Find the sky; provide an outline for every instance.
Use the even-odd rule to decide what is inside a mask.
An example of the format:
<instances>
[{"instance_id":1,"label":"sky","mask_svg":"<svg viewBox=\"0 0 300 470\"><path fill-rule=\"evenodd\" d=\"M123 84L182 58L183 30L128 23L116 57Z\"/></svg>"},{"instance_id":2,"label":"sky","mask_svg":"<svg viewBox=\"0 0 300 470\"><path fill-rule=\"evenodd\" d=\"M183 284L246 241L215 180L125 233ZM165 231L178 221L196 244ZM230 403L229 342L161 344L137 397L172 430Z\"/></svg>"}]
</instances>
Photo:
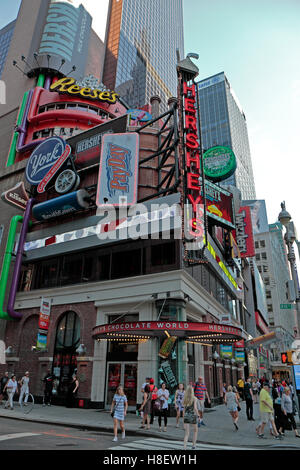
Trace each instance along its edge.
<instances>
[{"instance_id":1,"label":"sky","mask_svg":"<svg viewBox=\"0 0 300 470\"><path fill-rule=\"evenodd\" d=\"M224 71L241 105L246 116L255 182L257 199L265 199L269 223L276 223L282 201L286 201L286 208L290 213L300 236L300 219L299 202L300 172L298 136L300 132L299 112L300 102L300 63L299 59L300 41L300 0L183 0L184 20L185 53L194 52L199 53L199 60L195 61L199 69L199 80ZM75 5L82 3L94 17L93 27L104 40L108 0L72 0ZM0 0L1 9L0 28L16 17L20 0Z\"/></svg>"}]
</instances>

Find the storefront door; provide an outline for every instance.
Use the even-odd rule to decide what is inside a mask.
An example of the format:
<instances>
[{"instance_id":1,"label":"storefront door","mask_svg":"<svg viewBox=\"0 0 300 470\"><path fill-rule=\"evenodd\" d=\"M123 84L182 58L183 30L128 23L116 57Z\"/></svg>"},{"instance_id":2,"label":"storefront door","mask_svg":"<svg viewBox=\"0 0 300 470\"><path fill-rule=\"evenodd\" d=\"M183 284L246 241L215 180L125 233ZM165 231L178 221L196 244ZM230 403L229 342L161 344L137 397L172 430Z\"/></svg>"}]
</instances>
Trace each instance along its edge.
<instances>
[{"instance_id":1,"label":"storefront door","mask_svg":"<svg viewBox=\"0 0 300 470\"><path fill-rule=\"evenodd\" d=\"M126 396L128 401L128 405L129 409L135 409L137 400L137 363L110 362L107 364L106 399L106 408L109 409L111 405L114 395L118 386L122 385Z\"/></svg>"}]
</instances>

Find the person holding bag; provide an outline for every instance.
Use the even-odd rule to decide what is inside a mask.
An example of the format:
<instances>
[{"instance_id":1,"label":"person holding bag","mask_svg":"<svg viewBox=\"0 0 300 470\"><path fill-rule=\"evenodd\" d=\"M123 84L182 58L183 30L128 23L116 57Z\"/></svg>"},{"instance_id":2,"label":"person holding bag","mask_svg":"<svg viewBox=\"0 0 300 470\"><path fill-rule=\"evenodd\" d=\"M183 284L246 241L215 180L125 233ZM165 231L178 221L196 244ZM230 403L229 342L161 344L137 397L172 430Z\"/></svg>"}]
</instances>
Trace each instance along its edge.
<instances>
[{"instance_id":1,"label":"person holding bag","mask_svg":"<svg viewBox=\"0 0 300 470\"><path fill-rule=\"evenodd\" d=\"M197 438L198 430L197 426L198 414L198 403L197 399L194 394L194 389L190 384L186 390L183 398L184 418L184 426L185 430L184 443L184 448L186 451L187 443L189 438L190 430L190 424L193 428L193 440L192 449L195 449Z\"/></svg>"},{"instance_id":2,"label":"person holding bag","mask_svg":"<svg viewBox=\"0 0 300 470\"><path fill-rule=\"evenodd\" d=\"M224 398L224 402L231 416L236 430L238 430L238 424L237 426L239 416L238 412L239 408L240 410L239 403L236 393L233 391L233 387L231 386L232 385L228 386L227 391Z\"/></svg>"}]
</instances>

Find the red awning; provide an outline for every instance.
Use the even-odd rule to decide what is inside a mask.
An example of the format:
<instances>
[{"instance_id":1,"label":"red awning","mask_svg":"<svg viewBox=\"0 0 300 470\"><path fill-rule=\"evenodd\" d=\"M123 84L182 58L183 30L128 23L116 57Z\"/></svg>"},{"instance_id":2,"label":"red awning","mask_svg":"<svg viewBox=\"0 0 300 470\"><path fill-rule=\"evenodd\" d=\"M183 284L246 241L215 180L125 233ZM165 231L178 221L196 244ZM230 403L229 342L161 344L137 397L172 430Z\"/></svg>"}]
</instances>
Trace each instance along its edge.
<instances>
[{"instance_id":1,"label":"red awning","mask_svg":"<svg viewBox=\"0 0 300 470\"><path fill-rule=\"evenodd\" d=\"M99 340L120 341L125 340L134 342L146 340L152 337L157 337L167 335L180 337L190 342L213 344L233 343L243 339L248 339L242 329L234 326L214 323L166 321L138 321L136 322L128 322L114 323L93 327L92 339Z\"/></svg>"}]
</instances>

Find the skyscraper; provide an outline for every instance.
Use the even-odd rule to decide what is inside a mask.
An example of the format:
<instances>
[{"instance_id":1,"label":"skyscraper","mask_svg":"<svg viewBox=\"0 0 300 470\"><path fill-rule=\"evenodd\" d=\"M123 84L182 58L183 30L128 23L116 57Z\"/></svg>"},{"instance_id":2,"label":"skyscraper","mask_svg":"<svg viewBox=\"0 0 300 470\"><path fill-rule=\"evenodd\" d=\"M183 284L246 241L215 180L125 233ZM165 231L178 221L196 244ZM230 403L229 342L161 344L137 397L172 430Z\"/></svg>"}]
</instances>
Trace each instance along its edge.
<instances>
[{"instance_id":1,"label":"skyscraper","mask_svg":"<svg viewBox=\"0 0 300 470\"><path fill-rule=\"evenodd\" d=\"M177 47L182 58L184 54L183 45L183 15L182 0L110 0L106 38L106 52L103 78L103 82L108 88L116 90L131 107L140 107L148 103L151 96L158 95L162 101L162 108L166 107L168 98L177 94L177 84L176 65L177 61L176 52Z\"/></svg>"},{"instance_id":2,"label":"skyscraper","mask_svg":"<svg viewBox=\"0 0 300 470\"><path fill-rule=\"evenodd\" d=\"M242 199L256 199L253 173L246 120L245 115L233 90L224 72L215 75L200 81L198 85L200 104L200 108L202 139L203 149L206 150L214 146L220 145L230 147L234 151L237 161L237 169L235 173L222 183L236 186L241 192Z\"/></svg>"},{"instance_id":3,"label":"skyscraper","mask_svg":"<svg viewBox=\"0 0 300 470\"><path fill-rule=\"evenodd\" d=\"M10 23L0 30L0 79L2 74L8 51L11 41L15 26L16 22L16 20L15 20Z\"/></svg>"}]
</instances>

